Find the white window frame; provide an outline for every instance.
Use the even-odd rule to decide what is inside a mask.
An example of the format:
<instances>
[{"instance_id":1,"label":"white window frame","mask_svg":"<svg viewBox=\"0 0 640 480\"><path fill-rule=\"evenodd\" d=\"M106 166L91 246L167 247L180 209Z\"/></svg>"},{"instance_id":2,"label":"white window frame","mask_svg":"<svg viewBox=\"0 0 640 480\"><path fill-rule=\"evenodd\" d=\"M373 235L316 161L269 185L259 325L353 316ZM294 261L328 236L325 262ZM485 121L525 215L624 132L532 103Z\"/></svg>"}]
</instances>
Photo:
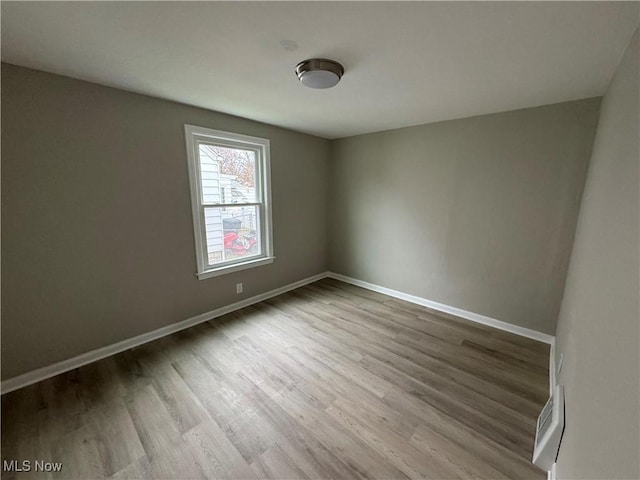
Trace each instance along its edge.
<instances>
[{"instance_id":1,"label":"white window frame","mask_svg":"<svg viewBox=\"0 0 640 480\"><path fill-rule=\"evenodd\" d=\"M185 134L189 174L197 267L197 277L201 280L271 263L274 261L273 250L270 175L270 141L267 139L185 124ZM208 258L205 222L204 217L204 209L213 205L204 204L201 185L199 147L201 143L253 151L256 153L256 198L254 203L259 211L259 228L257 233L260 237L261 254L250 258L233 260L213 266L209 265ZM217 204L214 206L239 206L244 204Z\"/></svg>"}]
</instances>

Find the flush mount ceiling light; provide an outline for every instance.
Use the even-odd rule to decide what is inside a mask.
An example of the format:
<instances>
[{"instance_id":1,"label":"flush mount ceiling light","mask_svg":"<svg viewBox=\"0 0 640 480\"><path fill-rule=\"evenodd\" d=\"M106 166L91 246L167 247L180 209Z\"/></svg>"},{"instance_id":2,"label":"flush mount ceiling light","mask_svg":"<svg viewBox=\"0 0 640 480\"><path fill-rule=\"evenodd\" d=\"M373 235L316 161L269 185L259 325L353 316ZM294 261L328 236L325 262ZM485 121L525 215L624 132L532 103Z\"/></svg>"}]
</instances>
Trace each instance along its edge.
<instances>
[{"instance_id":1,"label":"flush mount ceiling light","mask_svg":"<svg viewBox=\"0 0 640 480\"><path fill-rule=\"evenodd\" d=\"M338 83L344 72L343 66L337 62L329 59L316 58L302 61L295 67L295 72L299 80L306 86L312 88L320 89L333 87Z\"/></svg>"}]
</instances>

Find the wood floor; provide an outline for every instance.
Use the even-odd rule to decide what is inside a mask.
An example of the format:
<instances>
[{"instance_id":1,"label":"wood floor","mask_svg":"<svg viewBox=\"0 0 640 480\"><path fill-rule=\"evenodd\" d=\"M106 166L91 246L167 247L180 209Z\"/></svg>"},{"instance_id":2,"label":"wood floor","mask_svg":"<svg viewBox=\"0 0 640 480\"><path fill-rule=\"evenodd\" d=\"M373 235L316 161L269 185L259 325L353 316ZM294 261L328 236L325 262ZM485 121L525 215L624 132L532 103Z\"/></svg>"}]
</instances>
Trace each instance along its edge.
<instances>
[{"instance_id":1,"label":"wood floor","mask_svg":"<svg viewBox=\"0 0 640 480\"><path fill-rule=\"evenodd\" d=\"M403 478L543 479L547 476L530 463L536 417L548 394L548 345L453 318L444 318L426 309L333 280L326 279L218 319L3 396L2 401L2 460L31 460L30 473L3 472L2 478L127 479L132 478L299 479ZM35 460L64 463L60 473L34 472Z\"/></svg>"}]
</instances>

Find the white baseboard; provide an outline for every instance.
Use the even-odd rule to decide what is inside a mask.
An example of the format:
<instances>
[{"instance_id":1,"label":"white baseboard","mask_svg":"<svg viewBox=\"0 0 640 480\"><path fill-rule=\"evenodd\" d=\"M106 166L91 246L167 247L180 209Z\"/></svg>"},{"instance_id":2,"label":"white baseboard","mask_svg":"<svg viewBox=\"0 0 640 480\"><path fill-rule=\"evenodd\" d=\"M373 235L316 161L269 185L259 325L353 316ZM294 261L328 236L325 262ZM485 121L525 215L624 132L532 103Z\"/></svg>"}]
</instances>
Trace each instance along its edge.
<instances>
[{"instance_id":1,"label":"white baseboard","mask_svg":"<svg viewBox=\"0 0 640 480\"><path fill-rule=\"evenodd\" d=\"M489 317L430 300L377 285L340 274L329 272L328 277L370 290L426 307L441 312L449 314L475 322L542 342L553 345L555 342L555 337L547 334L523 327L515 325Z\"/></svg>"},{"instance_id":2,"label":"white baseboard","mask_svg":"<svg viewBox=\"0 0 640 480\"><path fill-rule=\"evenodd\" d=\"M347 283L384 294L435 310L525 337L547 343L552 345L552 353L555 340L553 336L454 307L335 273L331 272L324 272L319 274L202 314L190 318L113 344L105 346L42 368L2 381L0 385L0 392L4 394L110 356L163 337L226 314L254 304L327 277L333 278ZM555 370L550 368L550 376ZM553 352L550 361L554 360ZM553 384L550 377L550 386Z\"/></svg>"},{"instance_id":3,"label":"white baseboard","mask_svg":"<svg viewBox=\"0 0 640 480\"><path fill-rule=\"evenodd\" d=\"M82 366L116 354L196 325L234 311L254 304L327 277L329 272L325 272L240 301L143 334L109 345L82 354L45 367L37 369L1 382L0 389L2 394L7 393Z\"/></svg>"},{"instance_id":4,"label":"white baseboard","mask_svg":"<svg viewBox=\"0 0 640 480\"><path fill-rule=\"evenodd\" d=\"M549 380L550 396L552 396L555 389L556 383L556 374L557 374L555 358L555 342L551 344L550 352L549 367Z\"/></svg>"}]
</instances>

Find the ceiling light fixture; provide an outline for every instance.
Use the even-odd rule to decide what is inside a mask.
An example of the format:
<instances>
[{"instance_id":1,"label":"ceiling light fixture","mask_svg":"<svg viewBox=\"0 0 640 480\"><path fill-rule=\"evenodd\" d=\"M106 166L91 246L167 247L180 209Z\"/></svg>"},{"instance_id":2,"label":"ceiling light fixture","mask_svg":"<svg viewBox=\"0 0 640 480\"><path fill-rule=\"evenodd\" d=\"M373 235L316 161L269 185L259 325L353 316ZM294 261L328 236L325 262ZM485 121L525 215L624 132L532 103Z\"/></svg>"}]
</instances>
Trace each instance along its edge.
<instances>
[{"instance_id":1,"label":"ceiling light fixture","mask_svg":"<svg viewBox=\"0 0 640 480\"><path fill-rule=\"evenodd\" d=\"M341 78L344 72L343 66L337 62L329 59L316 58L302 61L295 67L295 72L299 80L307 87L319 89L330 88L336 85Z\"/></svg>"}]
</instances>

